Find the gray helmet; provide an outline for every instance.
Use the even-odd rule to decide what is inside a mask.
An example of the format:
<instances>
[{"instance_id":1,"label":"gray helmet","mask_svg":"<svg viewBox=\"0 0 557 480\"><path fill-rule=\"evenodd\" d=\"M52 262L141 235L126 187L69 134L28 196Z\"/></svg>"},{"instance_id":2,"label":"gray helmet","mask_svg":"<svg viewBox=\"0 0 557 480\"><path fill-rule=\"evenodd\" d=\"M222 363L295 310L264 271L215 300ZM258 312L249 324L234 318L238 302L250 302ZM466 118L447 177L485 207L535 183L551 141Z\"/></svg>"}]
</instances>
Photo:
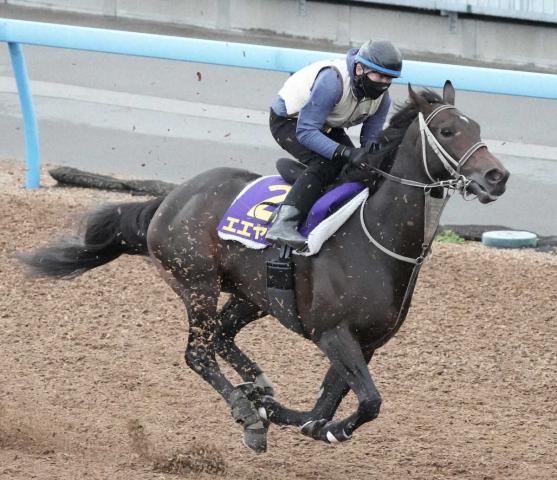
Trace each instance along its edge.
<instances>
[{"instance_id":1,"label":"gray helmet","mask_svg":"<svg viewBox=\"0 0 557 480\"><path fill-rule=\"evenodd\" d=\"M390 41L384 40L379 40L373 41L369 40L361 46L355 58L355 62L360 63L370 69L392 77L400 77L402 68L402 56L400 52Z\"/></svg>"}]
</instances>

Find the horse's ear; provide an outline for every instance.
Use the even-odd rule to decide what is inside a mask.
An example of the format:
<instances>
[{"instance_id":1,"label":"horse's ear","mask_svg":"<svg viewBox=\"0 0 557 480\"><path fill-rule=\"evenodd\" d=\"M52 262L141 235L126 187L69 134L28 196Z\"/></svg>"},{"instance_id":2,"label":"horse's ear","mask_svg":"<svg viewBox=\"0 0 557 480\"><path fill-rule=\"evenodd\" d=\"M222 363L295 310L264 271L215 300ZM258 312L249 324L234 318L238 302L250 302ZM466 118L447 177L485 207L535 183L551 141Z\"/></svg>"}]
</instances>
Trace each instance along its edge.
<instances>
[{"instance_id":1,"label":"horse's ear","mask_svg":"<svg viewBox=\"0 0 557 480\"><path fill-rule=\"evenodd\" d=\"M455 104L455 91L453 86L449 79L447 80L444 85L443 92L443 101L448 104L453 105Z\"/></svg>"},{"instance_id":2,"label":"horse's ear","mask_svg":"<svg viewBox=\"0 0 557 480\"><path fill-rule=\"evenodd\" d=\"M409 97L412 102L417 108L420 112L426 116L432 111L431 105L420 95L415 92L412 88L410 82L408 85Z\"/></svg>"}]
</instances>

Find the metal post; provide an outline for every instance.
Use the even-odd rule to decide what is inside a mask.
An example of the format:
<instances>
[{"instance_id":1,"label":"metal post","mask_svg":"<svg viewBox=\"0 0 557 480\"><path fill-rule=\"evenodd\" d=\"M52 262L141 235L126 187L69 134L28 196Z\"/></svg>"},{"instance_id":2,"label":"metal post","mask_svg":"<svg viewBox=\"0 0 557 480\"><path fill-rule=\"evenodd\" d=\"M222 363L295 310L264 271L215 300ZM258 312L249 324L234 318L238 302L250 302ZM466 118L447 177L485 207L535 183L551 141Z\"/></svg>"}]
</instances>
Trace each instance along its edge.
<instances>
[{"instance_id":1,"label":"metal post","mask_svg":"<svg viewBox=\"0 0 557 480\"><path fill-rule=\"evenodd\" d=\"M448 25L450 33L455 33L457 32L458 22L458 12L456 11L442 10L440 12L441 16L447 16L448 18Z\"/></svg>"},{"instance_id":2,"label":"metal post","mask_svg":"<svg viewBox=\"0 0 557 480\"><path fill-rule=\"evenodd\" d=\"M298 0L298 15L301 16L306 16L307 12L306 0Z\"/></svg>"},{"instance_id":3,"label":"metal post","mask_svg":"<svg viewBox=\"0 0 557 480\"><path fill-rule=\"evenodd\" d=\"M24 125L24 133L26 149L26 162L27 166L26 177L26 187L30 189L35 189L40 187L40 154L37 123L30 89L28 79L24 56L19 43L8 42L14 76L17 84Z\"/></svg>"},{"instance_id":4,"label":"metal post","mask_svg":"<svg viewBox=\"0 0 557 480\"><path fill-rule=\"evenodd\" d=\"M456 11L452 11L448 13L449 26L449 30L452 34L457 32L458 18L458 14Z\"/></svg>"}]
</instances>

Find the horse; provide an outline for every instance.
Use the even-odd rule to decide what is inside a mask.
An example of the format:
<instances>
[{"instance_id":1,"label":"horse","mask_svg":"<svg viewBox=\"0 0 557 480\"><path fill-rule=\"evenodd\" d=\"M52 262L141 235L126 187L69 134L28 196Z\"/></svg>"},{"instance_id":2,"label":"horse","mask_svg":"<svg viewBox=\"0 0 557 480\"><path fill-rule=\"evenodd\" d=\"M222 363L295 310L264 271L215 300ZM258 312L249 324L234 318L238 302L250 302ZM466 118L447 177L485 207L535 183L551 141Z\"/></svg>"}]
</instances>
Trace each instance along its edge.
<instances>
[{"instance_id":1,"label":"horse","mask_svg":"<svg viewBox=\"0 0 557 480\"><path fill-rule=\"evenodd\" d=\"M245 326L272 311L266 291L266 262L276 256L276 249L254 250L217 237L217 224L237 194L260 175L239 168L215 168L188 180L165 196L141 202L107 205L85 216L82 235L19 255L34 274L69 279L109 262L123 254L149 256L167 282L184 303L190 327L184 356L186 364L221 395L231 408L233 418L243 426L243 442L256 453L265 451L269 423L300 427L303 435L332 444L349 440L358 427L378 417L382 399L368 368L374 352L397 333L407 314L419 269L430 249L438 227L441 207L452 193L474 194L481 203L491 203L504 193L509 173L480 139L480 125L454 107L455 91L450 81L445 82L442 97L429 89L417 93L408 85L409 98L395 113L380 137L382 148L357 166L348 167L339 182L356 179L365 183L373 193L324 245L316 256L293 256L297 317L301 328L297 331L318 346L330 363L314 407L304 412L283 407L274 397L273 385L259 366L235 345L235 336ZM335 412L350 389L357 396L357 409L346 418L334 419ZM222 373L217 362L217 355L230 364L246 383L234 386ZM230 295L225 305L219 310L216 303L222 291Z\"/></svg>"}]
</instances>

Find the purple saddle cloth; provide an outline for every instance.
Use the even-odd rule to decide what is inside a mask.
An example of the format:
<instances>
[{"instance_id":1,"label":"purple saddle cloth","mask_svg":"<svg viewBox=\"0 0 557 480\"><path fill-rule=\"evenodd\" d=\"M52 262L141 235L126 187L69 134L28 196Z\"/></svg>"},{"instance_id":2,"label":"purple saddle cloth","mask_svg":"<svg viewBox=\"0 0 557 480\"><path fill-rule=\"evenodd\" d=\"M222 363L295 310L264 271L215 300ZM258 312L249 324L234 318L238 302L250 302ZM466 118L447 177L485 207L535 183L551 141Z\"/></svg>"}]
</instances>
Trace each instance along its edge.
<instances>
[{"instance_id":1,"label":"purple saddle cloth","mask_svg":"<svg viewBox=\"0 0 557 480\"><path fill-rule=\"evenodd\" d=\"M272 244L266 240L266 233L274 211L284 200L291 187L280 175L262 177L249 184L236 198L222 218L217 229L220 238L237 240L253 248L264 248ZM300 233L307 237L317 225L366 187L362 182L346 182L329 191L319 198L312 208L306 220L299 228Z\"/></svg>"}]
</instances>

